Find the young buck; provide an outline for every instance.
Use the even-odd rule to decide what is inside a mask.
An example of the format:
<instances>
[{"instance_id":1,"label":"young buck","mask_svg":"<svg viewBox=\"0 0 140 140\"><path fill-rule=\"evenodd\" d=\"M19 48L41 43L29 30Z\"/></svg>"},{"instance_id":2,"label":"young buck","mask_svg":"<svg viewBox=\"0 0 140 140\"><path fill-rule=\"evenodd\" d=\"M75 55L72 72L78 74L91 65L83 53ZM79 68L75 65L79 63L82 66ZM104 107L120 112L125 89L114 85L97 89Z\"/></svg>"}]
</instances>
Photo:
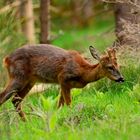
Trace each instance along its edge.
<instances>
[{"instance_id":1,"label":"young buck","mask_svg":"<svg viewBox=\"0 0 140 140\"><path fill-rule=\"evenodd\" d=\"M73 88L82 88L88 84L88 83L96 81L104 77L108 77L108 78L117 82L123 82L124 80L121 74L120 74L114 49L109 49L106 54L101 57L98 55L94 47L91 46L89 47L91 54L99 63L94 65L90 63L85 59L76 51L69 51L50 45L40 44L42 45L33 45L31 46L27 45L20 48L8 56L4 59L4 63L8 71L9 77L9 82L7 86L4 91L0 95L0 106L6 101L13 95L12 103L13 103L17 111L22 119L25 120L25 115L21 108L21 102L23 99L34 85L37 82L51 83L55 83L59 84L61 88L60 97L58 104L58 106L63 106L65 102L67 106L71 103L71 99L70 90Z\"/></svg>"}]
</instances>

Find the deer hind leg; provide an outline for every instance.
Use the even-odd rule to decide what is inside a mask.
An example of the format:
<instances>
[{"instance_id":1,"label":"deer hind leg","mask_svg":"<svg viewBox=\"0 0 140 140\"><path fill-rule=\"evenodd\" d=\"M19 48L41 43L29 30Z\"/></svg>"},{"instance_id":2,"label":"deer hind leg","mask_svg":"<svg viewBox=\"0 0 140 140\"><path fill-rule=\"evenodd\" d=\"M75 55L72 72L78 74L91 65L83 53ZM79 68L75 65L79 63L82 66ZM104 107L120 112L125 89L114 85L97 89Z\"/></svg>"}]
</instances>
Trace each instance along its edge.
<instances>
[{"instance_id":1,"label":"deer hind leg","mask_svg":"<svg viewBox=\"0 0 140 140\"><path fill-rule=\"evenodd\" d=\"M14 106L16 109L16 110L23 121L26 121L26 117L24 111L23 113L21 103L23 99L27 94L33 86L35 84L32 84L28 83L24 88L13 97L12 102Z\"/></svg>"},{"instance_id":2,"label":"deer hind leg","mask_svg":"<svg viewBox=\"0 0 140 140\"><path fill-rule=\"evenodd\" d=\"M10 98L13 94L19 92L17 91L21 90L24 85L23 86L23 82L20 82L16 79L11 79L8 84L8 85L5 90L1 93L0 94L0 105L1 105Z\"/></svg>"}]
</instances>

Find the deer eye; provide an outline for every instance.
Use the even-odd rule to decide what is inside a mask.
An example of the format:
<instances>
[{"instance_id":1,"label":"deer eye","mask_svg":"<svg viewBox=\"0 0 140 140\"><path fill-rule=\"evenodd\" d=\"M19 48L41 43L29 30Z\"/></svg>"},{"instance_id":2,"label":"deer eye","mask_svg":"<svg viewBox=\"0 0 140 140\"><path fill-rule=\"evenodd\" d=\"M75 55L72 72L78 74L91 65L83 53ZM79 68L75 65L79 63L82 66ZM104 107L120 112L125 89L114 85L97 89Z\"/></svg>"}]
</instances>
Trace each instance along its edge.
<instances>
[{"instance_id":1,"label":"deer eye","mask_svg":"<svg viewBox=\"0 0 140 140\"><path fill-rule=\"evenodd\" d=\"M111 66L108 67L109 70L113 70L114 68Z\"/></svg>"}]
</instances>

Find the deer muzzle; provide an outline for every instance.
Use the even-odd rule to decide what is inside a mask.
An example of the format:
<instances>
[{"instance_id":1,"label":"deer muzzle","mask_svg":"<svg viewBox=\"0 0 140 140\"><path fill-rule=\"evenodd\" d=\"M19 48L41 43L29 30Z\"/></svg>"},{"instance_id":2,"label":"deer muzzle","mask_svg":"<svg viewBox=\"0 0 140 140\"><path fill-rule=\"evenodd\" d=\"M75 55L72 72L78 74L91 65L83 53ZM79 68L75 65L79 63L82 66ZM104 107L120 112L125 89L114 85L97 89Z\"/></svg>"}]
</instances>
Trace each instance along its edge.
<instances>
[{"instance_id":1,"label":"deer muzzle","mask_svg":"<svg viewBox=\"0 0 140 140\"><path fill-rule=\"evenodd\" d=\"M121 77L116 80L115 81L120 83L123 82L124 82L124 78L122 77Z\"/></svg>"}]
</instances>

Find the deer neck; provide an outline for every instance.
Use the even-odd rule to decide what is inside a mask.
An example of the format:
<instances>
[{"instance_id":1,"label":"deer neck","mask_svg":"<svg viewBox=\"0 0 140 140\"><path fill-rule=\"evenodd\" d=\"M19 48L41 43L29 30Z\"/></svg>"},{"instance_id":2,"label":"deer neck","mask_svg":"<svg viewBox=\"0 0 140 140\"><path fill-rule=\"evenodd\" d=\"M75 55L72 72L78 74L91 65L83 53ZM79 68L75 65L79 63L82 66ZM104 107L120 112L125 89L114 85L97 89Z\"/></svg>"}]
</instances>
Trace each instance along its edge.
<instances>
[{"instance_id":1,"label":"deer neck","mask_svg":"<svg viewBox=\"0 0 140 140\"><path fill-rule=\"evenodd\" d=\"M95 64L97 65L92 65L89 69L88 73L86 75L86 80L89 82L93 82L98 80L104 77L104 76L101 65L99 64Z\"/></svg>"}]
</instances>

